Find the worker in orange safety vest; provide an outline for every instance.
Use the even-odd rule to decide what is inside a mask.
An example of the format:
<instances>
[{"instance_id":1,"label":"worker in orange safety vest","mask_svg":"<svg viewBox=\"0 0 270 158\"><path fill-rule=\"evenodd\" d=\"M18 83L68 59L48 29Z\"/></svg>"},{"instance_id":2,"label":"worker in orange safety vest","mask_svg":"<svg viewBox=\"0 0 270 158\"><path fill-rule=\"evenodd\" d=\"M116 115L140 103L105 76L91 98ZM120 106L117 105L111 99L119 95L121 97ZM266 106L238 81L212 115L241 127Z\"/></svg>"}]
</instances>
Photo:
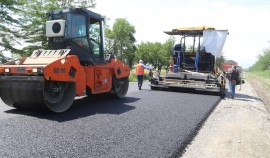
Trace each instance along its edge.
<instances>
[{"instance_id":1,"label":"worker in orange safety vest","mask_svg":"<svg viewBox=\"0 0 270 158\"><path fill-rule=\"evenodd\" d=\"M140 60L138 64L136 66L136 71L138 86L138 87L140 91L143 83L144 69L152 70L153 68L149 66L147 66L143 64L143 60Z\"/></svg>"}]
</instances>

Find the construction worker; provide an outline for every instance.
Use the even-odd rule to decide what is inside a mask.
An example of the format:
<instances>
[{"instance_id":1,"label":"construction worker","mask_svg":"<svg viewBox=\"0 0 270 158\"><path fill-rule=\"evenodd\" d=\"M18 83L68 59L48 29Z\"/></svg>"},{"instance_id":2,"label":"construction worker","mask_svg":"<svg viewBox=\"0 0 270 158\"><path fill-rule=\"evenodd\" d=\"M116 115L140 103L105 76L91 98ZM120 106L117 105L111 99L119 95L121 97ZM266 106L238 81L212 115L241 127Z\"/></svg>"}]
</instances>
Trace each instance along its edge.
<instances>
[{"instance_id":1,"label":"construction worker","mask_svg":"<svg viewBox=\"0 0 270 158\"><path fill-rule=\"evenodd\" d=\"M139 62L136 66L136 71L138 86L138 87L140 91L143 83L144 69L152 70L154 68L145 65L143 64L143 60L139 60Z\"/></svg>"},{"instance_id":2,"label":"construction worker","mask_svg":"<svg viewBox=\"0 0 270 158\"><path fill-rule=\"evenodd\" d=\"M229 81L230 95L231 98L234 99L235 93L235 89L237 81L238 83L239 77L239 72L236 68L236 66L232 66L232 68L228 70L228 75L227 77Z\"/></svg>"}]
</instances>

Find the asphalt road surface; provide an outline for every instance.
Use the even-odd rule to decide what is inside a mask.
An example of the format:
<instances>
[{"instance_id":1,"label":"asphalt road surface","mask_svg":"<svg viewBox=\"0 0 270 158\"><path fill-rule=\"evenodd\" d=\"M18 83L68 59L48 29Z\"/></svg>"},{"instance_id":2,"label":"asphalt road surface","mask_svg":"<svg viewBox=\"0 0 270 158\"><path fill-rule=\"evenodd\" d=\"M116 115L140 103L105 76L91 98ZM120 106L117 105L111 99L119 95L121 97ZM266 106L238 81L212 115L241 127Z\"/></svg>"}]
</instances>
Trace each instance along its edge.
<instances>
[{"instance_id":1,"label":"asphalt road surface","mask_svg":"<svg viewBox=\"0 0 270 158\"><path fill-rule=\"evenodd\" d=\"M153 91L148 88L148 82L144 82L143 90L139 91L135 83L131 83L129 91L127 95L124 99L115 99L109 96L100 95L90 98L85 97L76 99L71 108L66 112L60 114L56 114L48 112L26 111L10 108L0 101L0 157L83 157L87 158L92 157L146 157L150 158L165 157L176 157L183 153L185 147L193 138L204 120L205 120L220 100L219 96L163 91Z\"/></svg>"}]
</instances>

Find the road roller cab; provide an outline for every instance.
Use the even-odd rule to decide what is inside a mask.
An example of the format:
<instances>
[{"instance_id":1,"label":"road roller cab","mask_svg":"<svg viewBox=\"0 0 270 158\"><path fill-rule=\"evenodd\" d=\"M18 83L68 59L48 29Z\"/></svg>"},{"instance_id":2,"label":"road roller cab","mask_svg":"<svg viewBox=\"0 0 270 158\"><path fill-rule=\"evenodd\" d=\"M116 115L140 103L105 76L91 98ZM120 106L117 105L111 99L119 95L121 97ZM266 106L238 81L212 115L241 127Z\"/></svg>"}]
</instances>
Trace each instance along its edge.
<instances>
[{"instance_id":1,"label":"road roller cab","mask_svg":"<svg viewBox=\"0 0 270 158\"><path fill-rule=\"evenodd\" d=\"M120 98L124 97L127 92L129 83L128 78L130 70L127 64L107 54L107 61L104 57L104 40L102 23L103 19L101 15L95 13L85 9L79 8L73 8L60 11L52 11L48 13L48 17L49 21L46 22L46 35L52 50L35 50L30 57L17 59L6 63L0 66L0 91L1 99L8 105L16 108L31 109L43 108L48 109L54 112L62 112L67 110L73 103L75 96L81 96L94 94L111 92Z\"/></svg>"},{"instance_id":2,"label":"road roller cab","mask_svg":"<svg viewBox=\"0 0 270 158\"><path fill-rule=\"evenodd\" d=\"M64 49L68 48L71 49L69 55L76 55L82 65L91 65L105 62L104 57L104 49L103 22L102 24L103 19L101 15L95 13L85 9L78 8L72 9L74 8L61 11L52 11L48 13L48 17L49 21L47 21L46 26L46 35L49 39L49 43L53 49Z\"/></svg>"}]
</instances>

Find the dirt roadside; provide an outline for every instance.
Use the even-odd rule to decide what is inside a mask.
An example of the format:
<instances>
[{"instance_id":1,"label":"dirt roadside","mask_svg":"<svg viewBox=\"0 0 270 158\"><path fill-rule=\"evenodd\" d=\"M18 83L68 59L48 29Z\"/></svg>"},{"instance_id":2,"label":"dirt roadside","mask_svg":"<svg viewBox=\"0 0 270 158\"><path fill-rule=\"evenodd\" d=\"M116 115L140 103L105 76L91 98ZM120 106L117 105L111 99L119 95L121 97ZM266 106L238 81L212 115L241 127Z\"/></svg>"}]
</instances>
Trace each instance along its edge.
<instances>
[{"instance_id":1,"label":"dirt roadside","mask_svg":"<svg viewBox=\"0 0 270 158\"><path fill-rule=\"evenodd\" d=\"M242 86L240 91L238 85L236 89L236 95L234 100L226 98L227 99L222 100L207 120L195 138L187 148L185 153L181 156L184 158L252 158L256 157L261 158L270 158L270 115L269 111L270 103L268 99L270 99L269 89L257 82L251 79Z\"/></svg>"}]
</instances>

